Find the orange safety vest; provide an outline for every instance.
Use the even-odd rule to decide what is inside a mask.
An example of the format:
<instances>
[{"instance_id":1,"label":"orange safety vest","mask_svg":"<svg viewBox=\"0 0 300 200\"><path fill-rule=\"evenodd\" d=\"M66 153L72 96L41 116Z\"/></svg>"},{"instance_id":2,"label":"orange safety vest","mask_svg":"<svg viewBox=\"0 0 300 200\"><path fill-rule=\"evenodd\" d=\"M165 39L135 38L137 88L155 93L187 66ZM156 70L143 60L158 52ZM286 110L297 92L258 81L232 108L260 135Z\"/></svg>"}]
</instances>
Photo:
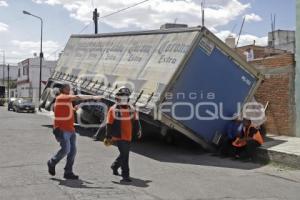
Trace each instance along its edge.
<instances>
[{"instance_id":1,"label":"orange safety vest","mask_svg":"<svg viewBox=\"0 0 300 200\"><path fill-rule=\"evenodd\" d=\"M246 145L247 143L247 139L249 138L250 130L252 127L255 128L253 125L250 125L247 130L245 127L243 128L244 136L245 140L241 140L241 138L236 138L236 140L232 142L232 145L236 147L242 147ZM264 141L261 135L259 130L257 130L257 132L253 134L252 139L253 139L259 143L260 145L264 143Z\"/></svg>"}]
</instances>

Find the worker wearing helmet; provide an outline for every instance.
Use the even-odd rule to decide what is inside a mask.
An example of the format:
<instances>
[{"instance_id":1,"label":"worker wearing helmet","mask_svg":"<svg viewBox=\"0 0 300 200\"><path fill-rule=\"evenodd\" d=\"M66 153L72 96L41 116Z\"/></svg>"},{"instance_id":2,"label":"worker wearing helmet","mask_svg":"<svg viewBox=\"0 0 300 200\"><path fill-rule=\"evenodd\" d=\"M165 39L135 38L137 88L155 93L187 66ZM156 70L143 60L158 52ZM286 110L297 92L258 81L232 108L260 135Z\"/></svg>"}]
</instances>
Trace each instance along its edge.
<instances>
[{"instance_id":1,"label":"worker wearing helmet","mask_svg":"<svg viewBox=\"0 0 300 200\"><path fill-rule=\"evenodd\" d=\"M248 158L253 159L256 153L256 149L264 143L263 137L262 137L260 132L252 123L251 119L245 118L243 120L243 126L242 137L238 137L232 144L235 148L235 157L238 158Z\"/></svg>"},{"instance_id":2,"label":"worker wearing helmet","mask_svg":"<svg viewBox=\"0 0 300 200\"><path fill-rule=\"evenodd\" d=\"M122 172L122 177L123 177L122 181L131 182L129 174L129 159L130 145L133 135L137 134L138 138L141 138L141 129L137 113L129 103L129 98L131 94L130 90L126 87L122 87L117 90L116 96L116 104L111 107L108 112L107 116L107 120L106 141L111 139L116 142L118 149L120 153L116 160L114 162L111 167L114 175L119 175L118 169L121 168Z\"/></svg>"}]
</instances>

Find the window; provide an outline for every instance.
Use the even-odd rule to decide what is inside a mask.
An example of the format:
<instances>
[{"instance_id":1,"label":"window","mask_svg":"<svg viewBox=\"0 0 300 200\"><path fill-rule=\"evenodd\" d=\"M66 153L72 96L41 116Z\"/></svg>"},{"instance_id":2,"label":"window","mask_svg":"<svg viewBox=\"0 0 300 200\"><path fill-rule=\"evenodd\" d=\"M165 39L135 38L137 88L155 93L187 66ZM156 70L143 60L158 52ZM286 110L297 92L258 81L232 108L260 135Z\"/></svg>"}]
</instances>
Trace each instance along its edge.
<instances>
[{"instance_id":1,"label":"window","mask_svg":"<svg viewBox=\"0 0 300 200\"><path fill-rule=\"evenodd\" d=\"M26 76L29 74L29 67L28 66L24 66L23 69L23 75Z\"/></svg>"},{"instance_id":2,"label":"window","mask_svg":"<svg viewBox=\"0 0 300 200\"><path fill-rule=\"evenodd\" d=\"M19 67L18 72L18 77L21 77L21 69Z\"/></svg>"},{"instance_id":3,"label":"window","mask_svg":"<svg viewBox=\"0 0 300 200\"><path fill-rule=\"evenodd\" d=\"M268 41L268 46L271 47L273 46L273 42L272 41Z\"/></svg>"}]
</instances>

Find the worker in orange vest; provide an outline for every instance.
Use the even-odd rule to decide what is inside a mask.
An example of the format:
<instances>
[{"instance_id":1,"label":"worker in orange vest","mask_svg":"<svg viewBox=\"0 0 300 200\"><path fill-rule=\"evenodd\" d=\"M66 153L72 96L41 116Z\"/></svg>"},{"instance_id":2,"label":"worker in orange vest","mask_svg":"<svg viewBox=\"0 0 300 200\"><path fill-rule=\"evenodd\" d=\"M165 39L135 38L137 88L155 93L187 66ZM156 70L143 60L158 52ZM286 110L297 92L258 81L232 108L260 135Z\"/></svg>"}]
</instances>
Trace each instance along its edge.
<instances>
[{"instance_id":1,"label":"worker in orange vest","mask_svg":"<svg viewBox=\"0 0 300 200\"><path fill-rule=\"evenodd\" d=\"M78 107L73 107L73 102L77 100L99 100L103 98L99 96L83 95L73 95L72 93L71 86L66 83L61 86L60 90L60 94L56 98L54 108L54 119L53 132L58 143L59 142L61 147L59 151L47 162L48 167L48 171L51 176L55 176L56 172L55 168L58 163L65 157L67 157L67 160L65 168L64 179L79 179L79 176L73 173L73 166L75 159L77 150L76 139L76 134L74 125L75 121L75 117L74 112Z\"/></svg>"},{"instance_id":2,"label":"worker in orange vest","mask_svg":"<svg viewBox=\"0 0 300 200\"><path fill-rule=\"evenodd\" d=\"M248 158L252 159L255 157L257 148L263 144L264 142L263 137L262 137L260 132L252 123L250 119L244 118L243 121L243 126L242 135L241 137L237 137L235 141L232 142L232 144L235 149L235 158Z\"/></svg>"},{"instance_id":3,"label":"worker in orange vest","mask_svg":"<svg viewBox=\"0 0 300 200\"><path fill-rule=\"evenodd\" d=\"M139 122L137 113L133 107L129 103L129 97L131 93L129 89L125 87L121 87L116 94L116 104L111 107L108 112L107 117L107 124L106 137L105 141L113 140L117 145L118 149L120 153L116 160L114 162L111 167L114 175L119 175L118 170L120 167L122 171L122 177L123 177L122 181L131 182L129 174L129 155L131 143L132 139L135 134L141 139L141 127Z\"/></svg>"}]
</instances>

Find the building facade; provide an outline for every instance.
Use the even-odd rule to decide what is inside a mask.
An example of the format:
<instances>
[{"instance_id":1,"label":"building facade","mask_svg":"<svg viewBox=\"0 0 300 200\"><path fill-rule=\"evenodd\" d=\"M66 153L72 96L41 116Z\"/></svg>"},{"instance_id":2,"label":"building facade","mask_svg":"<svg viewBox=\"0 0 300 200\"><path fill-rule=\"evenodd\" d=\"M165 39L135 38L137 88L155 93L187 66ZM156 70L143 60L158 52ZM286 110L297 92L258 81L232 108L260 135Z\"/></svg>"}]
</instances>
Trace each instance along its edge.
<instances>
[{"instance_id":1,"label":"building facade","mask_svg":"<svg viewBox=\"0 0 300 200\"><path fill-rule=\"evenodd\" d=\"M296 63L296 73L295 82L296 100L296 113L297 117L296 126L296 134L299 138L300 136L300 0L297 0L296 9L297 16L296 23Z\"/></svg>"},{"instance_id":2,"label":"building facade","mask_svg":"<svg viewBox=\"0 0 300 200\"><path fill-rule=\"evenodd\" d=\"M286 50L286 51L291 53L295 53L296 49L295 36L295 31L285 30L275 30L277 31L269 32L268 35L268 46L277 49Z\"/></svg>"},{"instance_id":3,"label":"building facade","mask_svg":"<svg viewBox=\"0 0 300 200\"><path fill-rule=\"evenodd\" d=\"M268 133L279 135L296 136L296 113L295 90L295 56L293 53L283 50L266 47L251 45L245 46L237 49L240 54L246 58L247 56L247 52L252 52L252 59L247 61L251 64L263 74L265 78L261 85L259 87L255 95L256 100L261 103L268 106L266 110L266 114L267 120L265 124Z\"/></svg>"},{"instance_id":4,"label":"building facade","mask_svg":"<svg viewBox=\"0 0 300 200\"><path fill-rule=\"evenodd\" d=\"M19 63L18 64L18 69L17 90L17 96L20 97L24 98L28 98L32 100L34 104L38 105L39 101L39 83L40 65L40 61L38 57L34 57L36 58L29 58ZM44 83L46 82L53 72L56 65L56 61L49 61L43 60L42 71L42 89L43 91L45 85Z\"/></svg>"}]
</instances>

